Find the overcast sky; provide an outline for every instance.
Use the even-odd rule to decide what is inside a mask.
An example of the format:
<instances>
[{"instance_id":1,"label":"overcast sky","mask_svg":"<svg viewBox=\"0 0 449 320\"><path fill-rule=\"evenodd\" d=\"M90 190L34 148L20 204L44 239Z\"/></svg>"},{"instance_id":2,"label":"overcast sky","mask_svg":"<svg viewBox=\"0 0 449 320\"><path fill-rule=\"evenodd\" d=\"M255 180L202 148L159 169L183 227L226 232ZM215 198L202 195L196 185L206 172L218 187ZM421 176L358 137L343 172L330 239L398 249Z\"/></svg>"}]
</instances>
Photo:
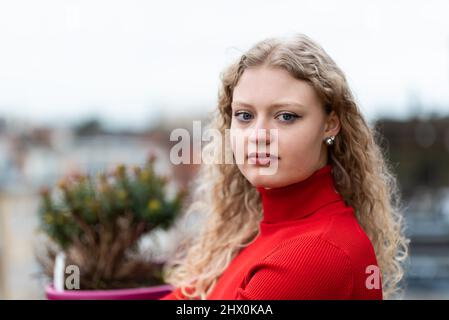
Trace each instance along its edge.
<instances>
[{"instance_id":1,"label":"overcast sky","mask_svg":"<svg viewBox=\"0 0 449 320\"><path fill-rule=\"evenodd\" d=\"M146 123L149 118L158 119L159 113L168 116L203 114L215 107L220 71L231 61L257 41L270 36L282 36L302 32L317 40L344 70L365 115L369 120L381 115L406 116L411 105L423 105L423 111L438 111L442 113L449 108L449 1L300 1L151 1L133 1L1 0L0 8L0 116L28 117L34 120L47 122L70 121L91 116L99 116L116 125L138 127Z\"/></svg>"}]
</instances>

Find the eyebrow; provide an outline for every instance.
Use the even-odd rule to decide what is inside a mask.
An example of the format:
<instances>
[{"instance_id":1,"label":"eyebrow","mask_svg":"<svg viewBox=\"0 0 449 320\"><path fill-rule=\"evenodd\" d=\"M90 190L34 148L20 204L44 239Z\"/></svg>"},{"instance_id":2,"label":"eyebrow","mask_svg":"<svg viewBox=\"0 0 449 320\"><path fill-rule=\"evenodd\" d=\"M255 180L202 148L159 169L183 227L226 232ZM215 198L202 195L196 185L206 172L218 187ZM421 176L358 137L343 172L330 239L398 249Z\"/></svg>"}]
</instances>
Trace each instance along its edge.
<instances>
[{"instance_id":1,"label":"eyebrow","mask_svg":"<svg viewBox=\"0 0 449 320\"><path fill-rule=\"evenodd\" d=\"M282 102L278 103L275 103L270 105L269 108L276 108L283 107L294 106L302 108L305 108L305 106L299 103L293 102ZM245 107L254 108L251 104L245 103L246 102L234 101L236 102L232 102L232 106L241 106Z\"/></svg>"}]
</instances>

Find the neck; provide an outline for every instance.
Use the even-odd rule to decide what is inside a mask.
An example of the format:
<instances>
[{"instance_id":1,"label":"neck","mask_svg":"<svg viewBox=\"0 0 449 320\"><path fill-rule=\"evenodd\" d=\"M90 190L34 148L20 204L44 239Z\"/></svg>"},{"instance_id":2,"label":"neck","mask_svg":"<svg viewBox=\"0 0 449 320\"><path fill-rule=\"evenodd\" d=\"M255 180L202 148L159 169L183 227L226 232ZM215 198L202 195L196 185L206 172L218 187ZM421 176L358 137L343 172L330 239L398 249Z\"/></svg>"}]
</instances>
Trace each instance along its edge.
<instances>
[{"instance_id":1,"label":"neck","mask_svg":"<svg viewBox=\"0 0 449 320\"><path fill-rule=\"evenodd\" d=\"M341 201L343 197L334 189L334 182L332 174L332 165L328 164L312 173L308 178L295 183L283 187L266 189L262 187L257 187L262 199L263 213L263 217L262 222L271 224L281 222L300 219L309 216L323 206L332 202Z\"/></svg>"}]
</instances>

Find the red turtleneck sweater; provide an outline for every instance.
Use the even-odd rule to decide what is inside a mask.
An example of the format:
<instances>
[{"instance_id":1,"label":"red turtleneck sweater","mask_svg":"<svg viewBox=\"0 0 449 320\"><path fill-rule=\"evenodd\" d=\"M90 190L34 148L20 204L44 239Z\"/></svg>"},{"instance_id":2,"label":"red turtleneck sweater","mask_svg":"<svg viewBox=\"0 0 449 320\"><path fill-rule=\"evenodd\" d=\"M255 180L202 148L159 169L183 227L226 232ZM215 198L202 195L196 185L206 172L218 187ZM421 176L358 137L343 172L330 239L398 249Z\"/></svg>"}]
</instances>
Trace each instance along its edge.
<instances>
[{"instance_id":1,"label":"red turtleneck sweater","mask_svg":"<svg viewBox=\"0 0 449 320\"><path fill-rule=\"evenodd\" d=\"M332 167L329 163L304 180L284 187L268 189L258 188L262 200L263 217L260 223L260 233L252 243L240 251L220 277L211 293L206 298L212 300L221 300L248 299L253 300L281 299L285 300L308 299L382 299L382 284L379 276L377 283L373 277L379 274L375 253L371 242L359 224L352 207L346 205L341 195L335 191L333 177L331 172ZM184 298L178 288L160 300Z\"/></svg>"}]
</instances>

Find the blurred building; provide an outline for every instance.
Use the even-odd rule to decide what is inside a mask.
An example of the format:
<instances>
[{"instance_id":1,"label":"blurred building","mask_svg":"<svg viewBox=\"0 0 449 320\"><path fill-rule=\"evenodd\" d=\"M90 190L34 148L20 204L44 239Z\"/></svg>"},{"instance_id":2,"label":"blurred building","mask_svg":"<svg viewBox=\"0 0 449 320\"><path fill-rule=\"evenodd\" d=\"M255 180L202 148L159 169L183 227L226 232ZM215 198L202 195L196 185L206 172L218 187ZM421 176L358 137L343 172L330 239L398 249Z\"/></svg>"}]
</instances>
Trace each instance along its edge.
<instances>
[{"instance_id":1,"label":"blurred building","mask_svg":"<svg viewBox=\"0 0 449 320\"><path fill-rule=\"evenodd\" d=\"M449 117L430 116L425 118L416 117L405 121L386 119L379 120L376 124L384 139L381 144L399 180L404 205L406 222L406 232L411 241L410 246L410 260L406 271L407 298L442 298L449 299Z\"/></svg>"}]
</instances>

